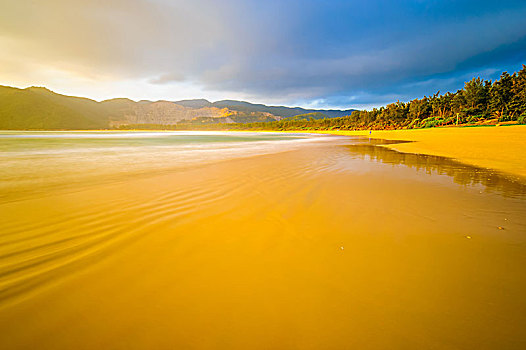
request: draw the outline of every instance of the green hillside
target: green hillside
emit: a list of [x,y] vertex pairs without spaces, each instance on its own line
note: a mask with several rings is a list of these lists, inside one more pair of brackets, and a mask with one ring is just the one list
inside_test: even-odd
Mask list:
[[[220,101],[212,103],[206,100],[186,100],[174,102],[164,101],[155,102],[144,100],[136,102],[125,98],[118,98],[99,102],[85,98],[57,94],[43,87],[33,87],[22,89],[4,86],[0,86],[0,130],[37,130],[104,129],[113,127],[124,128],[133,127],[140,128],[144,125],[157,125],[161,127],[180,125],[179,127],[223,123],[245,124],[250,123],[272,122],[286,116],[288,120],[315,120],[350,114],[350,110],[308,110],[297,107],[292,108],[279,106],[271,106],[231,100]],[[222,112],[217,109],[226,109],[226,112]]]
[[329,116],[323,113],[319,112],[312,112],[314,113],[309,113],[297,115],[292,117],[289,117],[282,120],[286,121],[291,121],[310,120],[316,120],[330,118]]
[[45,88],[34,87],[22,89],[0,86],[0,129],[28,130],[45,129],[89,129],[108,128],[108,122],[107,114],[101,106],[95,101],[83,98],[65,96],[57,94]]

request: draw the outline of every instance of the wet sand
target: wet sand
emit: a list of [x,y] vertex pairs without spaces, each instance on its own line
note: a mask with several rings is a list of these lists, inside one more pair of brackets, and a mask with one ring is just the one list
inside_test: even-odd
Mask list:
[[225,161],[155,175],[135,177],[0,203],[0,349],[457,349],[520,349],[526,347],[526,185],[487,170],[466,166],[448,159],[400,153],[364,142],[353,145],[336,137],[334,143],[307,146],[286,152]]
[[387,147],[403,152],[425,154],[453,158],[465,163],[481,167],[495,169],[511,174],[519,176],[526,180],[526,125],[516,126],[488,127],[456,127],[381,131],[372,131],[370,135],[368,131],[329,131],[330,134],[343,135],[363,136],[391,140],[401,140],[414,141],[409,143],[391,145]]

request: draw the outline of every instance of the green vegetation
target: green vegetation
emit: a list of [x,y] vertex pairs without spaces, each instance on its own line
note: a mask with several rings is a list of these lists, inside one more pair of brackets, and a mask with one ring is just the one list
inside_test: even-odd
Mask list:
[[108,127],[106,113],[96,101],[83,98],[65,96],[54,93],[44,88],[38,87],[33,87],[26,89],[20,89],[0,86],[0,129],[16,129],[20,130],[49,129],[98,129]]
[[[114,99],[101,102],[83,98],[60,95],[44,88],[36,87],[21,89],[0,86],[0,129],[24,130],[89,129],[119,128],[129,129],[268,130],[330,130],[334,129],[349,130],[372,129],[376,130],[424,128],[453,125],[479,125],[511,122],[526,124],[526,64],[521,70],[511,75],[505,72],[494,82],[474,78],[465,84],[464,88],[453,93],[435,94],[405,103],[398,101],[370,111],[313,110],[252,104],[240,101],[220,101],[213,103],[203,100],[193,100],[181,101],[177,104],[168,101],[160,102],[142,101],[136,102],[126,99]],[[346,113],[351,115],[334,117]],[[180,117],[175,118],[177,113],[182,113]],[[288,116],[279,121],[284,114]]]
[[310,121],[314,120],[330,118],[329,116],[323,113],[319,112],[314,112],[310,113],[302,114],[290,117],[284,119],[284,121],[306,121],[304,120]]
[[176,124],[178,129],[198,128],[207,125],[214,129],[219,124],[246,123],[268,123],[286,117],[300,115],[297,119],[335,115],[341,117],[351,111],[331,110],[318,111],[295,108],[259,105],[240,101],[220,101],[213,103],[203,100],[189,100],[176,102],[164,101],[141,101],[137,102],[123,98],[112,99],[100,102],[84,98],[60,95],[42,87],[33,87],[22,89],[0,86],[0,130],[52,130],[117,128],[122,129],[175,129]]
[[370,111],[353,111],[350,116],[326,119],[287,118],[282,120],[268,123],[230,124],[214,125],[201,125],[199,129],[258,130],[358,130],[369,129],[378,130],[424,128],[453,125],[474,125],[495,124],[505,122],[512,122],[526,124],[526,64],[521,70],[511,75],[505,72],[494,82],[474,78],[465,84],[464,88],[454,93],[449,92],[441,95],[437,92],[433,96],[416,99],[406,103],[398,101],[381,108],[376,108]]
[[[116,129],[123,130],[174,130],[178,129],[176,125],[165,125],[157,124],[145,123],[143,124],[124,124],[117,127],[116,128]],[[185,130],[187,129],[182,129]]]

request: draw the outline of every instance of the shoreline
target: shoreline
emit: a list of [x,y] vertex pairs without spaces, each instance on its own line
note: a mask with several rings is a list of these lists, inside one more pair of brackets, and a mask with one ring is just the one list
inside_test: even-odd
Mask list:
[[[48,191],[43,195],[0,204],[0,255],[3,260],[0,296],[0,330],[9,336],[0,338],[0,348],[54,349],[97,348],[101,344],[118,349],[124,339],[136,349],[193,347],[207,349],[226,343],[230,349],[272,348],[286,340],[298,348],[325,348],[328,339],[334,339],[334,348],[426,348],[430,339],[448,339],[447,348],[461,348],[466,344],[476,349],[495,348],[509,338],[522,340],[526,319],[521,300],[526,284],[523,267],[526,263],[526,218],[523,214],[526,203],[526,185],[485,170],[461,166],[444,158],[399,153],[345,136],[319,136],[326,141],[300,146],[295,150],[234,159],[165,173],[160,171],[169,159],[153,149],[155,171],[146,176],[119,176],[128,159],[123,152],[109,165],[100,155],[91,161],[103,170],[108,169],[121,180],[91,185],[80,174],[73,187]],[[55,178],[70,185],[69,169],[61,164]],[[88,173],[75,158],[65,161],[82,174]],[[372,344],[370,335],[381,325],[381,343]],[[491,328],[490,337],[481,339],[479,329]],[[31,162],[31,169],[44,170],[40,163]],[[100,177],[96,167],[86,175]],[[397,319],[396,323],[383,323],[383,319]],[[507,317],[494,324],[504,311]],[[23,168],[12,167],[15,176]],[[68,329],[55,338],[56,330]],[[126,154],[136,153],[141,144]],[[71,322],[82,315],[81,322]],[[276,324],[280,316],[285,322]]]
[[[230,132],[235,133],[244,132],[267,133],[301,133],[368,137],[374,139],[381,139],[395,141],[409,141],[404,143],[381,145],[390,149],[404,153],[422,154],[449,158],[470,165],[487,169],[491,169],[526,180],[526,125],[507,125],[505,126],[452,127],[442,127],[419,129],[378,130],[289,130],[285,131],[275,130],[208,130],[204,132]],[[120,130],[102,129],[100,130],[44,130],[48,132],[145,132],[200,131],[196,130]],[[6,130],[3,132],[19,132],[22,130]],[[23,130],[28,131],[43,132],[42,130]]]
[[345,130],[309,131],[309,133],[325,134],[345,136],[359,136],[377,139],[405,141],[410,141],[405,143],[381,145],[400,152],[407,153],[423,154],[450,158],[466,164],[489,169],[493,169],[526,180],[526,125],[515,125],[503,127],[459,127],[416,129],[394,130],[370,130],[349,131]]
[[[372,147],[372,153],[357,153],[336,141],[286,152],[233,160],[144,178],[126,177],[118,182],[97,185],[77,191],[52,192],[47,196],[0,204],[0,224],[3,265],[0,330],[8,336],[0,338],[0,348],[91,349],[101,344],[118,349],[124,338],[137,349],[166,348],[215,348],[217,344],[228,344],[230,349],[273,348],[287,335],[287,343],[302,348],[324,348],[330,338],[336,348],[390,348],[426,348],[430,339],[453,339],[444,347],[461,349],[465,343],[480,350],[486,344],[498,344],[511,337],[521,340],[526,319],[521,302],[526,283],[522,266],[526,266],[524,198],[509,196],[477,179],[492,174],[458,171],[441,160],[410,156],[398,166],[392,166],[388,149]],[[383,319],[396,319],[382,328],[382,343],[371,344],[371,335]],[[480,339],[478,330],[491,327],[490,338]],[[493,323],[505,310],[507,317],[497,324]],[[502,184],[497,176],[489,185]],[[407,344],[405,334],[416,341]],[[276,325],[277,316],[287,321]],[[55,338],[56,330],[68,329]],[[71,322],[82,314],[81,322]]]

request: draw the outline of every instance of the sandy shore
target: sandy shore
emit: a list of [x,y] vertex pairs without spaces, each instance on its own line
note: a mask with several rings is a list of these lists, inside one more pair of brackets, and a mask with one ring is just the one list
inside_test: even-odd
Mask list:
[[524,201],[516,196],[505,196],[475,180],[481,172],[448,165],[445,159],[397,153],[369,145],[340,144],[336,138],[334,144],[308,146],[292,151],[231,160],[154,175],[123,177],[120,181],[70,189],[0,204],[0,349],[322,349],[326,348],[407,349],[519,349],[525,341],[526,316],[524,267],[526,263]]
[[386,146],[401,152],[415,153],[449,157],[468,164],[486,168],[490,168],[526,178],[526,126],[507,126],[505,127],[458,127],[404,130],[382,131],[372,131],[370,135],[368,130],[358,131],[336,131],[322,132],[339,135],[368,136],[381,139],[415,141],[410,143],[396,144]]

